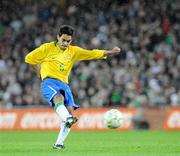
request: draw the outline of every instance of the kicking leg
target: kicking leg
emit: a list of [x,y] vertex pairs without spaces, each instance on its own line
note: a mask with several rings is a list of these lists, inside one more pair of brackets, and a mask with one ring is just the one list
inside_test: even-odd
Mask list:
[[66,126],[70,128],[73,124],[77,122],[78,119],[76,117],[75,118],[73,114],[74,108],[71,106],[67,106],[67,109],[72,116],[73,117],[68,117],[66,121]]
[[55,95],[53,99],[54,107],[55,110],[59,116],[61,118],[63,122],[65,122],[67,118],[72,116],[64,105],[64,99],[63,95],[59,94],[58,94],[56,95]]
[[54,107],[56,111],[62,120],[60,132],[59,131],[58,137],[55,144],[54,144],[53,148],[57,149],[61,149],[64,148],[64,141],[68,135],[70,131],[71,126],[76,122],[77,122],[77,118],[73,117],[72,115],[73,107],[71,108],[66,108],[64,105],[64,99],[63,95],[59,94],[54,97],[53,101],[55,105]]
[[[57,145],[61,145],[61,148],[65,147],[64,146],[64,142],[70,131],[72,124],[76,123],[77,122],[77,118],[75,117],[70,117],[72,118],[68,118],[66,122],[62,122],[61,124],[61,128],[59,133],[58,136],[57,141],[56,139],[55,147]],[[68,122],[71,121],[71,123]]]

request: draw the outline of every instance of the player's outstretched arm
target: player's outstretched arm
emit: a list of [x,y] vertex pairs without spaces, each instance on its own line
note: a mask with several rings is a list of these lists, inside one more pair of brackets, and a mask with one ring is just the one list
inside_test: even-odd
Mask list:
[[119,54],[121,50],[119,47],[115,47],[110,50],[105,50],[104,55],[107,56],[113,56]]

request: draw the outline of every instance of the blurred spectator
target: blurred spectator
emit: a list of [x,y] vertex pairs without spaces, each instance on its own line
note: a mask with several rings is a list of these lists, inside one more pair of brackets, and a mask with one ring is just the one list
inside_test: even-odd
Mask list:
[[91,0],[87,4],[85,0],[53,0],[49,1],[45,0],[36,1],[30,0],[16,0],[12,1],[2,1],[0,8],[0,84],[0,108],[8,108],[26,106],[32,107],[42,105],[46,105],[41,96],[38,88],[40,81],[30,67],[24,63],[24,56],[30,51],[41,44],[56,39],[56,34],[61,24],[68,24],[74,26],[77,31],[74,43],[88,49],[95,48],[107,49],[112,48],[112,45],[119,45],[122,49],[122,53],[115,58],[111,58],[106,61],[100,61],[76,63],[72,72],[70,79],[71,86],[77,103],[84,108],[109,106],[136,107],[140,107],[145,105],[151,107],[176,107],[180,106],[180,46],[180,28],[179,24],[180,20],[180,2],[177,0],[172,1],[168,0],[164,1],[160,0],[145,1],[139,0],[127,0],[115,1],[109,0],[99,1]]

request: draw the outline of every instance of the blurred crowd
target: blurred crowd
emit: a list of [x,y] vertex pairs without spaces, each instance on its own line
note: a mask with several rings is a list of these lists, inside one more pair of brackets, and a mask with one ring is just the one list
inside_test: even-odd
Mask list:
[[88,49],[98,48],[99,49],[110,49],[114,46],[119,46],[122,50],[121,54],[106,60],[90,61],[76,63],[70,77],[70,86],[72,90],[77,104],[84,108],[113,106],[128,107],[158,107],[163,108],[180,106],[180,9],[180,2],[177,0],[152,0],[148,1],[140,0],[109,0],[97,1],[93,0],[89,1],[85,0],[41,0],[37,1],[31,0],[2,0],[0,3],[0,108],[11,108],[25,106],[31,107],[40,106],[48,106],[41,96],[40,89],[40,80],[29,65],[24,63],[24,58],[26,54],[43,43],[56,40],[56,35],[59,29],[62,24],[69,24],[75,28],[76,32],[73,44]]

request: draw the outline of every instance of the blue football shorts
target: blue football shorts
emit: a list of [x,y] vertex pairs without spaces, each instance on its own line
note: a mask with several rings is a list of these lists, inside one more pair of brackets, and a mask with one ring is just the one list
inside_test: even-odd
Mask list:
[[71,91],[68,85],[68,84],[65,83],[59,80],[51,78],[48,78],[44,79],[41,83],[41,92],[46,101],[53,107],[54,105],[53,101],[53,97],[58,94],[62,94],[64,97],[64,105],[67,106],[71,106],[75,109],[78,109],[79,107],[80,106],[74,103],[74,99]]

